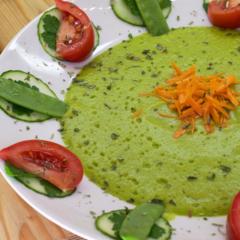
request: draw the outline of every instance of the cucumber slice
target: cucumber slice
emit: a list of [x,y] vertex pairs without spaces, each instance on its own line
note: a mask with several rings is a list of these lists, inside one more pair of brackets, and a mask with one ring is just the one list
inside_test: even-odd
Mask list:
[[211,0],[203,0],[203,7],[206,12],[207,14],[208,12],[208,6]]
[[164,207],[163,204],[149,203],[145,203],[138,206],[129,213],[126,217],[122,223],[119,233],[122,239],[125,240],[135,239],[138,240],[146,240],[152,227],[157,220],[161,217],[164,211]]
[[[5,113],[14,118],[20,120],[30,122],[39,122],[47,120],[51,118],[50,116],[29,110],[9,102],[2,98],[0,98],[0,107]],[[11,70],[5,72],[1,74],[1,77],[5,79],[10,79],[16,81],[21,81],[28,84],[28,85],[32,87],[36,87],[40,92],[50,96],[56,98],[56,96],[54,92],[49,88],[49,86],[42,81],[31,74],[18,70]]]
[[131,11],[128,6],[125,2],[124,0],[111,0],[111,6],[113,11],[117,17],[123,21],[133,25],[140,26],[144,26],[143,20],[142,20],[141,16],[137,15],[134,15]]
[[[43,35],[45,31],[44,24],[44,20],[46,16],[51,16],[57,18],[58,21],[62,20],[61,19],[61,12],[56,8],[52,8],[44,13],[41,17],[38,24],[38,37],[41,44],[46,53],[55,58],[60,60],[64,60],[60,58],[59,57],[56,52],[56,50],[48,46],[48,45],[45,41]],[[94,24],[92,24],[93,26],[95,40],[94,38],[94,49],[92,50],[96,49],[99,44],[100,39],[98,30],[97,29]],[[56,42],[56,39],[55,40]]]
[[158,0],[160,6],[162,10],[163,16],[166,18],[168,18],[169,14],[170,15],[172,8],[172,1],[170,0]]
[[40,194],[47,196],[51,198],[62,198],[70,195],[74,193],[75,189],[74,191],[68,191],[64,192],[45,180],[33,175],[28,173],[9,164],[5,164],[5,171],[7,175],[13,177],[17,180],[23,184],[28,188]]
[[38,23],[38,37],[41,44],[46,53],[55,58],[61,60],[57,55],[56,50],[55,50],[48,46],[48,45],[45,41],[43,35],[45,33],[44,22],[45,17],[50,16],[52,16],[56,18],[60,21],[61,17],[61,12],[56,8],[52,8],[44,13],[41,17]]
[[93,50],[94,50],[99,46],[100,40],[100,36],[96,26],[93,24],[94,36],[94,46]]
[[150,233],[147,239],[148,240],[169,240],[171,237],[172,233],[172,229],[168,221],[163,218],[159,218],[155,223],[152,228]]
[[115,239],[119,238],[119,233],[121,225],[123,221],[126,217],[129,212],[129,210],[127,209],[122,209],[120,210],[113,211],[106,213],[105,213],[97,217],[95,224],[97,229],[103,233],[104,234],[110,237]]
[[[130,211],[127,209],[120,209],[122,210],[117,210],[105,213],[97,217],[95,224],[97,229],[104,234],[114,239],[120,239],[119,233],[123,222],[126,217],[129,213]],[[150,232],[147,238],[147,240],[167,240],[171,239],[172,229],[168,221],[163,218],[159,218],[154,224],[152,227]],[[141,221],[139,217],[138,221]]]
[[[139,12],[138,14],[137,11],[131,11],[131,9],[127,4],[125,0],[111,0],[111,6],[113,11],[118,18],[130,24],[138,26],[145,26],[145,25]],[[159,3],[161,8],[162,8],[162,12],[165,18],[167,18],[169,15],[171,11],[172,2],[169,0],[158,0]]]

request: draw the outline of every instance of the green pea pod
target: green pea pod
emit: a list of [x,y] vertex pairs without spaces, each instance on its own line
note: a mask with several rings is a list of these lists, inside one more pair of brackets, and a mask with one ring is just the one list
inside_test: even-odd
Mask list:
[[168,24],[167,23],[165,19],[161,8],[159,5],[159,4],[158,0],[136,0],[137,5],[142,17],[145,24],[150,34],[157,36],[168,32],[169,30]]
[[29,88],[20,84],[15,81],[8,79],[0,78],[0,97],[10,102],[18,105],[25,108],[41,113],[54,117],[62,117],[64,113],[65,113],[67,109],[67,105],[63,102],[55,98],[39,92],[31,88]]
[[146,240],[154,224],[164,212],[164,207],[162,204],[146,203],[137,207],[129,213],[123,222],[120,231],[120,235],[123,240]]

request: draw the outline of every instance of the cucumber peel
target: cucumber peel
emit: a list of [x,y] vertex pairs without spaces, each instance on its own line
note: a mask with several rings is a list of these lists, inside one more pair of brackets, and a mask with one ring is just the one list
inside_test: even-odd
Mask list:
[[119,239],[120,238],[119,233],[123,220],[124,220],[129,212],[129,210],[127,209],[120,209],[122,210],[118,210],[105,213],[96,218],[95,224],[96,228],[104,234],[110,237],[115,239]]
[[47,196],[51,198],[62,198],[68,196],[69,196],[74,193],[75,190],[71,191],[63,191],[59,189],[47,181],[36,176],[32,174],[26,172],[9,164],[10,163],[6,163],[5,166],[5,171],[8,176],[13,177],[28,188],[32,190],[37,193]]
[[[5,113],[9,115],[9,116],[22,121],[31,122],[39,122],[47,120],[51,118],[49,115],[44,114],[36,112],[12,103],[2,98],[0,98],[0,107]],[[56,98],[56,96],[54,92],[49,88],[49,86],[42,81],[31,74],[20,70],[10,70],[3,73],[2,73],[0,77],[13,80],[14,81],[21,82],[26,86],[35,89],[40,92],[48,95],[52,97]]]

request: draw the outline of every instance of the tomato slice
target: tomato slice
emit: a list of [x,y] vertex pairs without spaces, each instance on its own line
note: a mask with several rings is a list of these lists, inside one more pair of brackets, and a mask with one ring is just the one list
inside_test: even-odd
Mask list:
[[56,50],[59,57],[65,60],[70,61],[81,61],[88,57],[92,51],[94,47],[94,32],[93,27],[91,21],[85,12],[83,11],[75,5],[69,2],[65,2],[61,0],[55,0],[57,8],[63,13],[60,27],[57,38]]
[[41,140],[26,140],[28,141],[23,141],[10,146],[0,151],[0,159],[7,161],[14,166],[21,169],[38,176],[48,181],[63,191],[67,191],[74,190],[81,181],[83,176],[83,168],[80,159],[66,148],[58,144],[52,142]]
[[228,240],[240,240],[240,191],[236,196],[234,200],[233,199],[233,203],[229,213],[228,216],[227,228]]
[[220,27],[227,28],[236,28],[240,27],[240,0],[214,0],[209,3],[208,11],[208,15],[209,19],[213,25]]

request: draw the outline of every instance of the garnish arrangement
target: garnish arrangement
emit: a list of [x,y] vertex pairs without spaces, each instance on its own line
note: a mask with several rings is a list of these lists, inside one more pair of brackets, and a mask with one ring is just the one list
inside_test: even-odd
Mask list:
[[56,7],[44,13],[40,19],[38,26],[38,34],[39,40],[44,50],[51,56],[58,59],[73,62],[77,62],[85,60],[99,44],[99,34],[97,30],[94,25],[84,11],[83,11],[75,5],[71,3],[60,0],[56,0]]
[[[36,193],[52,198],[62,198],[70,196],[75,193],[85,173],[89,179],[98,185],[105,191],[136,206],[130,209],[126,208],[98,214],[95,221],[96,229],[105,235],[118,240],[170,240],[174,230],[164,212],[188,216],[215,216],[228,214],[227,221],[227,240],[240,240],[240,210],[239,179],[240,164],[239,157],[239,145],[240,137],[238,129],[240,119],[239,106],[240,102],[239,81],[239,43],[240,35],[238,30],[221,29],[226,28],[240,28],[240,0],[203,0],[203,7],[210,21],[215,27],[198,27],[170,29],[167,20],[175,3],[169,0],[111,0],[108,6],[118,18],[128,24],[145,28],[147,32],[134,38],[129,32],[129,38],[101,54],[81,69],[68,89],[64,101],[61,101],[44,80],[22,70],[10,70],[0,74],[0,108],[10,117],[27,122],[42,122],[52,119],[59,120],[61,124],[61,133],[67,148],[53,142],[38,139],[22,141],[0,150],[0,159],[5,161],[5,173]],[[44,13],[39,20],[37,28],[39,44],[49,56],[60,61],[85,63],[99,45],[100,37],[99,30],[83,9],[68,1],[55,0],[56,6]]]
[[157,86],[152,93],[148,94],[159,98],[168,104],[169,109],[174,113],[170,115],[159,113],[160,117],[174,118],[178,119],[182,122],[180,129],[175,132],[174,137],[177,138],[188,132],[193,133],[196,129],[196,120],[201,119],[207,133],[213,132],[215,127],[222,128],[227,127],[231,111],[234,111],[239,105],[239,100],[238,100],[240,93],[233,88],[239,83],[235,76],[223,76],[223,74],[218,74],[207,76],[201,76],[197,74],[196,66],[192,66],[188,70],[183,71],[175,64],[173,64],[174,72],[173,77],[166,81],[167,86]]

